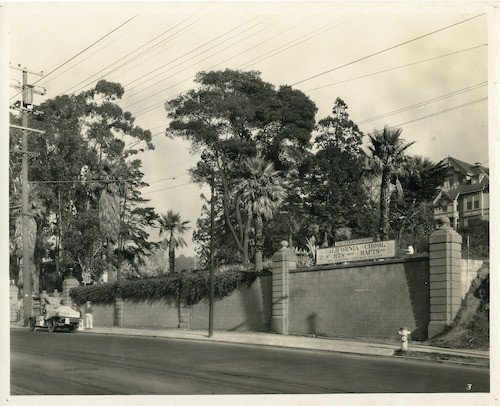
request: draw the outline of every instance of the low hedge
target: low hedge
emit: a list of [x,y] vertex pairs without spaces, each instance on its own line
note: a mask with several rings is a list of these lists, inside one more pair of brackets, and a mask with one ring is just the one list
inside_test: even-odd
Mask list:
[[[173,298],[177,299],[181,297],[185,299],[188,305],[193,305],[204,299],[208,300],[210,278],[208,270],[191,273],[183,273],[168,277],[128,280],[107,284],[84,286],[71,289],[70,296],[75,303],[81,306],[88,300],[97,305],[109,305],[115,302],[116,297],[120,296],[125,300],[136,302],[155,302],[167,300]],[[246,283],[249,287],[255,281],[257,277],[264,274],[263,272],[237,270],[233,271],[215,272],[214,294],[217,299],[227,296],[240,286]]]

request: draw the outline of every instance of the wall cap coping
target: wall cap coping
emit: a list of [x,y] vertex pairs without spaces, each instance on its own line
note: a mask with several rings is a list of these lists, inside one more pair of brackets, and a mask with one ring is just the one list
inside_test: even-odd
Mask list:
[[428,261],[429,259],[428,255],[425,255],[413,258],[395,259],[387,259],[379,261],[365,261],[355,262],[344,264],[331,264],[319,265],[307,268],[302,268],[290,269],[289,272],[292,273],[307,272],[326,271],[336,269],[355,268],[360,267],[364,267],[372,265],[383,265],[400,263],[411,262]]

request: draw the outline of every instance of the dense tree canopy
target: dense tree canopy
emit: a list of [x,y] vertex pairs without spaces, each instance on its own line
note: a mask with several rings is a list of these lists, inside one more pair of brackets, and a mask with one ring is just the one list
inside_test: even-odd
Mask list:
[[[369,237],[398,238],[402,244],[413,244],[425,250],[426,239],[433,226],[432,203],[436,186],[442,182],[442,166],[421,158],[407,156],[406,151],[411,145],[400,138],[400,131],[384,130],[369,137],[371,153],[368,157],[362,148],[364,135],[349,117],[347,104],[338,97],[334,102],[331,115],[320,120],[312,133],[311,127],[315,110],[294,90],[285,86],[278,91],[268,104],[259,103],[246,109],[241,108],[245,96],[237,98],[240,111],[250,114],[250,118],[232,121],[229,106],[224,119],[201,118],[199,110],[207,111],[206,107],[193,108],[203,99],[195,90],[188,98],[190,102],[171,101],[166,107],[174,121],[170,128],[169,135],[186,137],[203,158],[193,172],[196,179],[207,181],[213,172],[217,192],[215,228],[216,259],[224,263],[234,261],[234,250],[240,251],[240,258],[257,256],[259,264],[261,247],[264,257],[270,257],[279,245],[279,240],[287,239],[293,247],[306,248],[307,242],[312,236],[319,245],[329,246],[340,239]],[[245,185],[250,177],[241,175],[242,162],[253,156],[265,158],[280,169],[280,185],[285,191],[279,203],[273,209],[273,216],[262,223],[260,218],[249,211],[238,186]],[[195,241],[200,244],[201,252],[208,257],[209,226],[207,205],[194,232]],[[272,88],[258,81],[255,73],[238,73],[255,85],[245,87],[270,96]],[[233,81],[236,73],[227,71],[211,76],[210,88],[230,89],[232,93],[237,86],[214,84],[214,77],[223,78],[226,74]],[[275,100],[303,100],[285,106]],[[182,115],[175,114],[190,103],[192,116],[184,109]],[[403,189],[406,194],[391,199],[392,194]],[[276,110],[281,107],[281,121],[276,121]],[[204,74],[200,74],[199,79],[204,90]],[[269,111],[256,114],[264,105]],[[205,123],[218,123],[209,127]]]
[[[215,228],[214,232],[215,260],[217,264],[233,264],[239,260],[246,268],[254,257],[256,270],[263,269],[263,258],[270,257],[284,238],[294,247],[304,248],[314,240],[319,246],[329,246],[341,239],[369,237],[397,238],[401,244],[410,244],[425,251],[428,237],[434,226],[432,201],[445,174],[444,163],[407,155],[410,145],[401,138],[401,130],[387,127],[368,136],[369,155],[362,148],[365,136],[350,118],[347,104],[340,98],[335,99],[330,115],[315,122],[316,106],[304,93],[289,86],[275,87],[261,79],[259,72],[228,70],[201,72],[196,76],[196,88],[165,103],[169,123],[166,136],[188,140],[200,159],[190,173],[196,182],[214,185]],[[167,271],[165,250],[168,246],[170,271],[175,272],[175,250],[183,245],[187,222],[171,210],[160,218],[141,196],[140,190],[144,185],[140,153],[152,148],[151,133],[135,125],[133,116],[114,103],[125,93],[122,85],[101,80],[94,88],[75,95],[64,95],[45,101],[38,109],[42,114],[31,118],[29,126],[44,130],[45,134],[31,133],[29,140],[29,206],[33,246],[34,274],[43,289],[59,288],[64,272],[71,267],[78,278],[82,272],[90,272],[96,281],[106,271],[116,271],[116,277],[143,277],[163,274]],[[21,132],[13,128],[10,133],[9,182],[10,196],[11,278],[19,280],[21,184]],[[203,265],[207,265],[209,256],[210,220],[209,200],[202,196],[205,203],[193,234]],[[159,224],[164,247],[149,241],[148,230]],[[196,266],[186,259],[180,270]],[[20,117],[11,116],[11,123],[20,124]]]
[[[124,89],[118,84],[101,80],[94,88],[76,95],[62,95],[41,104],[37,109],[41,114],[31,118],[30,126],[43,130],[45,134],[31,133],[29,139],[29,150],[33,152],[29,162],[30,200],[38,206],[38,247],[43,250],[37,262],[42,271],[42,282],[58,285],[67,267],[74,268],[76,275],[85,270],[90,271],[96,281],[105,269],[120,268],[122,259],[133,264],[139,252],[146,252],[153,246],[148,240],[147,226],[153,225],[156,216],[152,208],[144,208],[145,200],[141,198],[139,188],[144,185],[140,159],[136,156],[142,151],[153,148],[150,132],[137,127],[131,114],[123,111],[114,101],[123,95]],[[14,154],[20,147],[18,130],[11,130],[11,207],[15,207],[20,200],[20,157]],[[108,229],[114,217],[113,230]],[[17,216],[19,211],[14,210],[13,217]]]
[[198,73],[195,81],[200,86],[166,103],[167,114],[171,121],[166,135],[173,137],[182,137],[191,142],[193,150],[201,154],[201,159],[192,172],[196,180],[208,183],[213,179],[222,202],[225,224],[233,238],[244,264],[248,264],[251,231],[255,218],[237,190],[242,178],[242,168],[246,159],[258,156],[270,160],[276,168],[292,173],[304,160],[314,126],[316,107],[302,92],[294,90],[289,87],[282,87],[277,90],[270,84],[262,81],[258,72],[245,72],[230,70]]
[[364,156],[361,149],[363,134],[349,117],[346,103],[337,97],[332,110],[333,115],[319,121],[315,141],[317,150],[310,158],[306,187],[307,203],[310,210],[311,220],[318,225],[318,231],[316,239],[326,245],[336,239],[335,232],[346,227],[354,231],[354,237],[362,237],[371,236],[372,228],[373,211],[369,204],[362,182],[364,171]]

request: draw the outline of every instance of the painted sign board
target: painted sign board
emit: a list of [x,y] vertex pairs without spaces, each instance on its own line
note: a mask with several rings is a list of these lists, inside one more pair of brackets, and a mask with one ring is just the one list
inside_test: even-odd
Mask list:
[[388,241],[368,242],[365,243],[331,247],[318,249],[316,253],[316,265],[341,263],[355,261],[361,261],[373,259],[377,259],[394,257],[396,252],[395,247],[396,247],[395,240]]
[[373,242],[373,238],[364,238],[362,239],[357,239],[353,240],[341,241],[335,242],[334,246],[341,246],[357,244],[372,242]]

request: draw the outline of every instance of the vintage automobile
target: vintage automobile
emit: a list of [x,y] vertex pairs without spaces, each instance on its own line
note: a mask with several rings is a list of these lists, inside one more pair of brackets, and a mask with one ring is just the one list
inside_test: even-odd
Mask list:
[[51,298],[45,291],[42,294],[33,296],[33,314],[29,319],[29,330],[32,331],[37,327],[46,328],[49,332],[53,332],[57,329],[65,328],[74,333],[83,327],[83,322],[79,311],[73,309],[69,306],[60,304],[59,299]]

